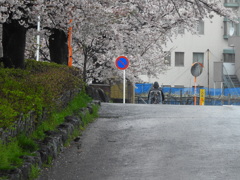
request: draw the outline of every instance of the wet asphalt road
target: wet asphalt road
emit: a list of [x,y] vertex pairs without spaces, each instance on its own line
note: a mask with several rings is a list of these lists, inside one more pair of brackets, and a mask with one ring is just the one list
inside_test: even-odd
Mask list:
[[185,106],[163,105],[155,105],[113,104],[103,103],[100,112],[100,117],[85,130],[79,142],[72,143],[70,147],[65,148],[64,152],[54,161],[52,167],[44,170],[42,175],[38,180],[142,180],[236,180],[240,179],[240,107],[234,106]]

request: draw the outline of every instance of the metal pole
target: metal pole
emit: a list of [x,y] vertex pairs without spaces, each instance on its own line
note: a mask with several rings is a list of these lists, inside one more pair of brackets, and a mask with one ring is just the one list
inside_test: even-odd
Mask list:
[[194,76],[194,105],[196,105],[196,100],[197,102],[196,96],[197,92],[196,85],[196,76]]
[[135,104],[135,83],[133,83],[133,94],[132,103]]
[[215,96],[215,92],[216,86],[216,82],[214,80],[214,98]]
[[221,97],[223,94],[223,89],[224,85],[223,87],[223,82],[221,82]]
[[37,46],[36,57],[36,61],[39,61],[39,57],[40,43],[40,34],[39,36],[40,30],[40,16],[38,16],[37,30],[38,31],[37,40]]
[[210,86],[209,79],[209,49],[207,50],[208,52],[208,96],[210,96],[209,87]]
[[123,104],[125,104],[125,70],[123,70]]
[[213,96],[214,100],[213,104],[214,106],[216,101],[215,100],[215,96],[216,92],[215,94],[216,88],[216,82],[214,80],[214,98]]
[[[73,30],[72,25],[70,28],[69,26],[68,33],[68,66],[72,66],[72,28]],[[71,18],[69,23],[72,23],[72,19]]]

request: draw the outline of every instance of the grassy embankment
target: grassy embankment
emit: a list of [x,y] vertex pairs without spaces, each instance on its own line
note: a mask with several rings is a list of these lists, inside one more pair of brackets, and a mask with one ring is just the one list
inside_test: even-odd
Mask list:
[[[36,122],[38,125],[36,130],[29,135],[23,133],[11,139],[10,143],[4,143],[0,141],[0,171],[13,169],[22,165],[23,161],[22,156],[27,155],[34,155],[34,153],[38,148],[37,140],[41,140],[45,138],[45,131],[53,130],[64,121],[64,117],[68,115],[73,115],[81,116],[79,109],[86,106],[92,100],[85,93],[83,89],[65,108],[57,101],[66,91],[75,89],[80,87],[80,88],[84,89],[84,84],[79,75],[79,70],[65,66],[51,63],[38,62],[30,60],[26,62],[26,67],[24,70],[16,69],[5,69],[1,67],[0,68],[0,128],[3,130],[14,128],[14,123],[18,118],[21,115],[27,116],[28,112],[34,111],[38,117],[42,116],[43,108],[48,109],[48,116],[47,120],[40,123]],[[91,122],[97,115],[97,111],[98,107],[96,106],[92,115],[88,114],[81,120],[84,122],[84,126],[89,122]],[[34,166],[32,168],[32,176],[35,176],[38,172],[38,167]],[[79,135],[84,127],[79,127],[76,131],[73,136]],[[75,137],[69,137],[70,139]]]

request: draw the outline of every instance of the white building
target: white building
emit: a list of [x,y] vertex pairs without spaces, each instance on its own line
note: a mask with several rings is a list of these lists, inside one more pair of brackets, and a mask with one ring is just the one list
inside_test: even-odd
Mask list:
[[[230,39],[234,39],[236,45],[236,38],[233,37],[240,35],[238,26],[224,18],[217,15],[212,19],[205,19],[201,22],[199,22],[198,31],[198,35],[194,35],[186,31],[183,33],[178,35],[177,38],[172,39],[172,42],[168,42],[165,51],[172,49],[170,57],[168,58],[169,62],[169,70],[164,74],[159,74],[159,78],[151,78],[144,76],[139,76],[144,82],[151,83],[158,81],[162,86],[181,87],[190,87],[194,86],[194,78],[191,72],[191,67],[194,62],[199,62],[203,64],[203,71],[201,75],[197,77],[197,85],[212,88],[220,88],[224,86],[227,87],[227,81],[235,80],[237,76],[228,76],[231,75],[238,75],[238,79],[240,79],[240,71],[238,72],[240,65],[240,53],[239,56],[239,65],[235,68],[235,54],[236,48],[232,41],[229,43],[229,35],[233,36]],[[238,8],[240,5],[240,0],[224,0],[224,6],[232,8]],[[240,49],[240,41],[239,43],[239,51]]]

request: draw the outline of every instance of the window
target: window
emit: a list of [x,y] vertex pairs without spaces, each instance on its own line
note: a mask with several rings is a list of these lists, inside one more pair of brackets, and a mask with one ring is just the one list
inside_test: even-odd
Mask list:
[[225,0],[224,3],[238,3],[238,0]]
[[228,36],[238,36],[240,35],[239,30],[239,24],[235,23],[231,21],[226,18],[224,18],[224,38],[228,38]]
[[203,20],[199,20],[197,26],[197,30],[198,34],[203,35],[204,33],[204,21]]
[[165,65],[171,66],[171,52],[163,52],[167,55],[164,57],[164,64],[167,64]]
[[184,66],[184,52],[175,52],[175,66],[180,67]]
[[235,54],[234,49],[224,49],[223,52],[223,61],[226,62],[235,63]]
[[235,54],[229,54],[225,53],[223,54],[224,56],[224,62],[228,62],[235,63]]
[[194,52],[193,55],[193,63],[198,62],[202,64],[204,64],[204,53],[202,53]]

